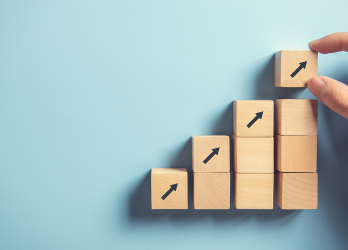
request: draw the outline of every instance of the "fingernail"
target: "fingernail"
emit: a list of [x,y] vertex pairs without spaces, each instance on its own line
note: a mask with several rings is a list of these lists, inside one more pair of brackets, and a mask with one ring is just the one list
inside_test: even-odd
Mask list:
[[309,46],[310,47],[318,41],[321,39],[317,39],[312,41],[308,44]]
[[310,79],[308,86],[308,90],[309,89],[311,93],[319,99],[320,99],[322,90],[326,85],[326,82],[321,79],[321,78],[317,76]]

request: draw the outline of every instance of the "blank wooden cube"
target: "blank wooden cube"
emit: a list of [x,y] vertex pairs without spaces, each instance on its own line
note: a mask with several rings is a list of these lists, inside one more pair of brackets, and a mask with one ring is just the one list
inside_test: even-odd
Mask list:
[[192,166],[194,172],[230,172],[230,143],[229,136],[192,136]]
[[318,189],[318,177],[317,173],[286,173],[276,172],[276,178],[275,197],[275,201],[278,206],[283,209],[317,209]]
[[239,173],[273,173],[274,169],[273,144],[273,137],[239,137],[233,136],[233,147],[234,157],[233,155],[234,163],[234,170]]
[[243,137],[273,137],[273,101],[233,101],[233,135]]
[[276,134],[275,138],[276,170],[283,172],[317,172],[317,136],[283,136]]
[[276,99],[275,102],[275,129],[277,134],[282,135],[317,135],[318,117],[318,100],[314,99]]
[[235,173],[235,192],[234,201],[236,209],[273,209],[273,174],[247,174]]
[[230,209],[230,173],[194,173],[193,205],[195,209]]
[[188,209],[188,205],[187,168],[153,168],[151,172],[151,199],[152,209]]
[[318,75],[318,53],[310,50],[283,50],[276,53],[275,56],[274,84],[275,87],[306,87],[309,80],[313,77]]

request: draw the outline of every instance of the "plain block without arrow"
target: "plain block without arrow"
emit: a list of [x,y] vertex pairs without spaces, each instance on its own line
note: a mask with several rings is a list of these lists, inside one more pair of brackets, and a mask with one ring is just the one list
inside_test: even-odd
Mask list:
[[308,81],[311,78],[318,75],[318,53],[310,50],[283,50],[275,53],[274,87],[306,87]]
[[239,137],[233,136],[233,151],[234,155],[233,159],[234,163],[234,170],[239,173],[273,173],[274,169],[273,141],[273,137]]
[[193,205],[195,209],[230,209],[230,173],[194,173]]
[[275,137],[275,161],[276,169],[281,172],[311,172],[315,173],[317,169],[317,136],[283,136],[276,134]]
[[236,209],[273,209],[273,174],[247,174],[235,173],[235,190],[234,201]]
[[151,199],[152,209],[188,209],[188,177],[186,168],[153,168],[151,172]]
[[317,135],[318,117],[318,100],[314,99],[276,99],[275,102],[275,130],[277,134],[282,135]]
[[229,136],[192,136],[192,167],[194,172],[230,172],[230,141]]
[[318,177],[317,173],[283,173],[276,171],[275,194],[275,201],[278,206],[283,209],[317,209],[318,195]]
[[265,101],[233,101],[233,135],[240,137],[273,137],[273,117],[274,101]]

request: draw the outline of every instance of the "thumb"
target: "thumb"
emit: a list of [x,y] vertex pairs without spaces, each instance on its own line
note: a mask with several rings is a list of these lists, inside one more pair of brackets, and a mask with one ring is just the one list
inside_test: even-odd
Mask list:
[[313,95],[315,96],[323,103],[328,107],[339,114],[348,119],[348,86],[340,82],[328,77],[322,76],[315,76],[309,80],[308,84],[308,88]]

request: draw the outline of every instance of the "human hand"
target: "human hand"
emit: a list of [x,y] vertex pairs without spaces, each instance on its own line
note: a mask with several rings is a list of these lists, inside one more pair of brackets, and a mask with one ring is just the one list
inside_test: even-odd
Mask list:
[[[340,82],[328,77],[324,76],[316,76],[310,79],[307,86],[311,93],[315,96],[323,103],[328,107],[334,111],[348,119],[348,86]],[[348,51],[348,32],[343,33],[336,33],[328,35],[320,39],[315,40],[309,43],[309,49],[325,54],[341,51]]]

